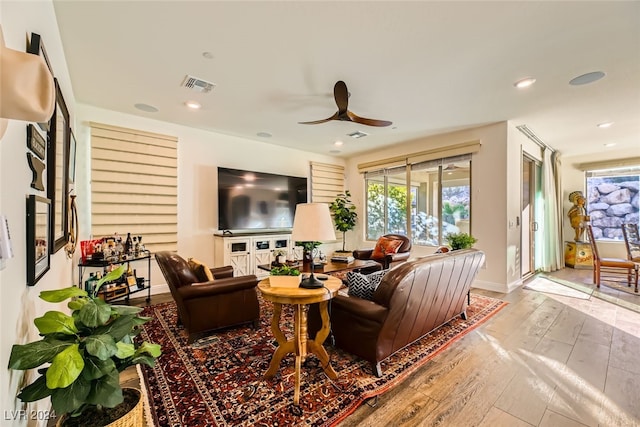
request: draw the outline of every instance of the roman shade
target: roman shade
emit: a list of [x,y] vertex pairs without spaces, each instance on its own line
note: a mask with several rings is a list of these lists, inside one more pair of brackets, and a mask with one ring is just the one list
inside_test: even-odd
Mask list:
[[153,252],[164,250],[169,251],[177,251],[177,137],[170,136],[96,123],[91,123],[91,232],[94,237],[100,237],[117,233],[126,237],[126,233],[143,237],[142,243]]
[[432,149],[406,155],[369,162],[358,164],[358,171],[362,173],[383,169],[389,169],[409,164],[415,164],[440,159],[454,157],[462,155],[477,153],[480,149],[482,143],[478,140],[440,147],[437,147]]
[[338,194],[344,193],[344,167],[340,165],[327,164],[316,162],[311,162],[310,166],[311,186],[311,193],[310,202],[330,203],[334,201]]

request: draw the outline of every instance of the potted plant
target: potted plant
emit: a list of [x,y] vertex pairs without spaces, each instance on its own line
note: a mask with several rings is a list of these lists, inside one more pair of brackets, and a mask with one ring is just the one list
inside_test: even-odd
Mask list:
[[272,268],[270,272],[269,282],[271,287],[298,287],[300,283],[302,277],[299,270],[296,268],[287,266],[286,264],[281,266]]
[[120,406],[129,402],[133,414],[142,414],[142,404],[140,391],[133,389],[125,389],[124,394],[119,382],[119,373],[131,365],[142,363],[153,366],[157,357],[161,354],[160,346],[148,342],[138,343],[133,339],[139,332],[139,326],[151,319],[137,315],[143,308],[108,304],[96,296],[101,286],[105,283],[119,278],[125,271],[124,265],[107,274],[98,282],[92,295],[88,295],[86,291],[74,286],[62,289],[40,292],[40,298],[48,302],[58,303],[71,298],[68,304],[71,316],[59,311],[49,311],[34,320],[42,339],[22,345],[12,345],[8,368],[18,370],[34,369],[46,365],[38,370],[41,375],[32,383],[21,390],[18,396],[23,402],[33,402],[50,396],[53,409],[60,417],[57,425],[105,425],[119,419],[112,413],[118,413],[121,419],[127,416],[127,411],[122,411]]
[[346,232],[352,230],[355,226],[357,217],[356,208],[353,204],[350,199],[351,196],[348,190],[343,194],[339,194],[335,200],[331,203],[329,207],[337,230],[343,233],[343,241],[342,250],[336,252],[344,253],[349,252],[345,250],[346,238]]
[[282,249],[277,249],[273,251],[273,255],[277,264],[285,264],[286,260],[287,251]]
[[471,248],[477,241],[477,239],[466,233],[460,232],[462,233],[450,233],[445,236],[448,241],[450,245],[452,250],[464,249]]
[[303,248],[303,263],[305,264],[313,262],[313,251],[320,246],[322,243],[318,241],[304,242],[296,241],[294,246],[299,246]]

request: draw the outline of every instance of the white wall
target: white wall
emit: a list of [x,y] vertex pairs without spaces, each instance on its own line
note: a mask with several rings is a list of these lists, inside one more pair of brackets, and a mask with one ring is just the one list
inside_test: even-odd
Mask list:
[[[89,154],[90,133],[89,122],[96,122],[174,136],[178,138],[178,253],[185,257],[196,257],[208,265],[214,266],[214,243],[213,234],[217,229],[217,166],[296,176],[309,177],[309,165],[311,161],[344,165],[344,160],[328,156],[311,153],[222,134],[205,131],[142,117],[119,113],[90,106],[78,104],[77,123],[78,160],[77,173],[84,178],[80,179],[77,188],[88,196],[78,200],[79,216],[81,220],[81,239],[89,238],[90,226],[89,217],[90,209],[89,190],[88,186],[90,169]],[[153,262],[152,284],[163,284],[164,280]],[[162,290],[158,286],[154,292]]]
[[[25,343],[38,339],[37,332],[32,320],[57,306],[39,300],[38,293],[43,290],[65,287],[73,284],[74,265],[66,257],[64,249],[51,256],[51,268],[34,287],[26,287],[26,218],[25,197],[30,194],[47,195],[30,187],[31,175],[26,156],[26,122],[10,120],[6,134],[0,142],[0,210],[8,219],[15,257],[0,264],[0,409],[2,415],[1,425],[27,425],[27,419],[10,420],[10,413],[26,407],[15,397],[21,387],[33,381],[36,377],[33,372],[12,371],[7,369],[11,346],[15,343]],[[41,35],[54,73],[58,80],[72,119],[74,115],[75,103],[52,3],[48,1],[1,1],[0,6],[0,21],[7,47],[25,52],[27,39],[33,31]],[[49,410],[49,400],[43,400],[29,405],[27,413],[31,410]],[[30,425],[34,425],[35,421],[31,420]]]

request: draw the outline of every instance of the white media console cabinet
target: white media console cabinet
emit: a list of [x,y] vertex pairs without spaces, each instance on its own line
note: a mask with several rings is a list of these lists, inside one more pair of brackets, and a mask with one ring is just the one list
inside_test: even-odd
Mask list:
[[302,256],[301,248],[295,248],[290,233],[279,231],[265,232],[260,234],[252,233],[214,234],[214,261],[216,267],[231,265],[234,269],[234,276],[254,274],[260,278],[268,276],[268,272],[257,267],[260,265],[269,264],[274,260],[273,251],[277,249],[285,250],[290,257],[294,252],[299,260]]

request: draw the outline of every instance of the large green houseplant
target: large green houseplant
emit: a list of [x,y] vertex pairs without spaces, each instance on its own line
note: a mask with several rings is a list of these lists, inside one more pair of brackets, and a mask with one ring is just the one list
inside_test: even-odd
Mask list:
[[348,190],[343,194],[339,194],[329,207],[337,230],[343,233],[343,241],[342,250],[337,252],[349,252],[345,250],[346,238],[346,232],[352,230],[356,226],[357,215],[356,208],[353,204],[350,199],[351,196]]
[[137,315],[143,308],[108,304],[97,296],[100,286],[121,276],[125,270],[124,265],[104,276],[97,284],[96,289],[92,295],[77,287],[40,292],[40,298],[48,302],[57,303],[70,299],[68,305],[71,315],[58,311],[50,311],[33,320],[43,339],[22,345],[12,345],[8,368],[19,370],[34,369],[46,365],[37,371],[42,375],[19,392],[18,397],[24,402],[33,402],[50,396],[53,409],[59,415],[65,414],[72,418],[86,415],[90,411],[94,417],[107,412],[106,408],[114,408],[123,402],[123,393],[119,383],[119,373],[129,366],[142,363],[153,366],[157,357],[161,354],[160,346],[146,342],[138,343],[133,339],[139,332],[139,326],[151,319]]

